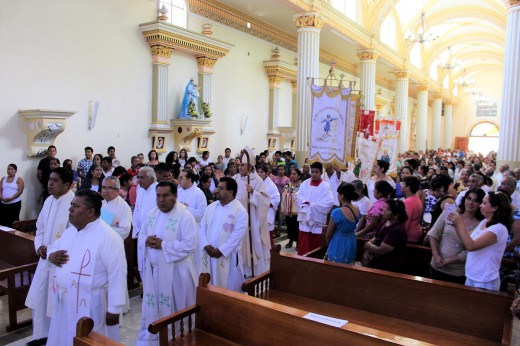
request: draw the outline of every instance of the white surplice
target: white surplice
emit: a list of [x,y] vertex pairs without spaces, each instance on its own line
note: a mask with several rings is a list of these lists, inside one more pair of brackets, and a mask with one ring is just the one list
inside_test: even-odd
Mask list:
[[[69,225],[69,210],[71,202],[74,197],[74,193],[70,190],[58,198],[49,196],[45,201],[36,223],[37,230],[34,242],[36,251],[42,245],[47,247],[51,246],[54,241],[60,237]],[[47,337],[50,325],[50,315],[51,311],[48,311],[49,280],[49,276],[53,276],[54,271],[47,261],[40,258],[25,302],[26,306],[32,309],[33,336],[35,340]]]
[[188,210],[192,215],[199,226],[207,206],[207,201],[203,191],[194,184],[190,188],[186,189],[179,186],[177,193],[177,201],[182,203],[186,206]]
[[102,205],[102,213],[105,213],[110,216],[111,220],[110,226],[120,235],[123,240],[127,238],[130,232],[132,224],[132,213],[131,209],[124,199],[119,196],[110,201],[103,200]]
[[275,220],[276,212],[280,203],[280,195],[279,191],[277,187],[272,180],[268,176],[264,181],[264,185],[268,194],[270,198],[270,205],[268,211],[268,230],[273,232],[275,225]]
[[[250,184],[254,190],[249,199],[250,203],[250,213],[249,217],[251,224],[251,234],[254,263],[254,274],[258,275],[267,271],[270,267],[270,251],[271,247],[270,238],[268,227],[268,211],[270,203],[270,198],[266,190],[262,179],[254,171],[250,175]],[[242,247],[242,253],[244,269],[244,274],[249,278],[252,274],[249,235],[247,231],[243,238]],[[238,188],[236,199],[248,210],[248,193],[246,189],[247,177],[238,174],[233,177],[237,182]]]
[[133,228],[132,233],[132,238],[138,239],[137,255],[138,257],[138,270],[141,271],[144,263],[144,241],[142,241],[142,235],[141,231],[144,227],[147,215],[151,210],[157,206],[156,199],[156,188],[157,182],[153,182],[146,190],[138,185],[136,192],[136,201],[132,221]]
[[194,263],[194,254],[197,248],[198,240],[198,231],[195,220],[191,214],[183,204],[177,202],[169,213],[162,213],[158,208],[154,208],[147,216],[143,231],[144,238],[154,235],[162,240],[162,249],[155,249],[145,246],[145,261],[142,272],[143,286],[143,294],[141,328],[138,334],[136,345],[159,345],[158,335],[150,334],[147,329],[150,323],[189,306],[195,304],[196,284],[196,271]]
[[336,172],[334,171],[330,178],[326,172],[323,173],[322,177],[325,182],[329,183],[330,188],[333,199],[333,205],[335,206],[339,206],[340,204],[338,200],[338,195],[337,190],[341,182],[340,177],[341,179],[341,173],[339,179],[338,176]]
[[117,233],[101,219],[96,219],[81,230],[77,230],[74,226],[69,227],[64,233],[48,250],[49,255],[58,250],[66,250],[69,257],[69,261],[60,268],[51,264],[55,269],[55,277],[52,286],[54,304],[47,345],[65,346],[73,344],[73,337],[76,333],[76,325],[79,318],[86,316],[94,319],[94,326],[93,331],[109,337],[114,340],[119,341],[119,326],[106,326],[106,313],[120,314],[125,303],[125,292],[127,288],[126,278],[127,270],[123,241]]
[[[199,244],[201,257],[199,272],[201,273],[206,272],[210,274],[210,284],[241,292],[241,286],[244,280],[242,253],[242,240],[247,232],[248,226],[248,219],[247,212],[239,201],[235,199],[223,207],[219,200],[209,205],[202,220],[199,235]],[[207,244],[219,249],[222,254],[220,258],[210,257],[204,249]]]
[[299,190],[296,194],[296,201],[298,209],[298,218],[300,231],[305,232],[309,232],[315,234],[321,234],[323,225],[326,223],[326,218],[333,205],[333,199],[329,183],[323,181],[317,186],[311,186],[311,179],[307,179],[301,183]]

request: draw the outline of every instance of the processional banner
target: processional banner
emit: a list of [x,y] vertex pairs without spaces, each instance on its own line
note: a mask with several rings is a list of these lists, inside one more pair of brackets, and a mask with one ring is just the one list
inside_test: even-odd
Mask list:
[[372,136],[365,138],[365,132],[357,132],[357,158],[361,163],[359,174],[359,179],[365,183],[371,175],[374,163],[377,158],[377,154],[379,150],[381,145],[381,141],[377,138]]
[[319,161],[323,163],[331,163],[335,164],[340,168],[345,168],[348,161],[352,161],[355,157],[356,141],[356,134],[359,124],[359,103],[360,95],[352,93],[351,88],[342,88],[341,82],[337,87],[312,85],[311,87],[312,101],[312,110],[309,161]]
[[391,173],[397,171],[397,164],[398,148],[400,129],[401,124],[399,120],[376,120],[376,132],[381,142],[380,148],[377,154],[377,159],[383,159],[384,156],[388,156],[390,162],[390,166],[388,172]]
[[375,111],[370,111],[366,113],[364,112],[361,113],[358,129],[358,131],[364,133],[364,137],[367,138],[371,136],[374,136],[374,127]]

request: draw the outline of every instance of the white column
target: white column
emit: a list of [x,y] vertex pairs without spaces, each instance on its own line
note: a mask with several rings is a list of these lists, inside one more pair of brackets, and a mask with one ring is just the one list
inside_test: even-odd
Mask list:
[[427,127],[428,99],[428,85],[421,85],[418,87],[417,98],[417,108],[416,131],[416,151],[426,151]]
[[443,148],[448,149],[453,147],[452,140],[452,130],[453,106],[450,100],[445,102],[444,115],[444,143]]
[[376,62],[378,55],[377,51],[373,50],[367,50],[363,51],[358,51],[357,55],[360,60],[360,88],[362,95],[364,98],[364,107],[365,111],[375,110],[375,98],[376,86],[375,82],[376,76]]
[[520,138],[519,134],[520,124],[520,82],[518,77],[520,76],[520,1],[516,0],[509,0],[509,6],[507,20],[506,39],[502,95],[502,102],[500,118],[498,158],[499,164],[508,163],[514,167],[520,166]]
[[408,72],[406,69],[401,71],[395,71],[394,73],[396,80],[395,114],[396,115],[396,119],[401,121],[401,126],[399,144],[399,152],[402,153],[406,152],[409,148],[410,127],[410,123],[408,120],[408,86],[409,88]]
[[169,60],[173,52],[173,49],[164,46],[156,45],[151,47],[153,69],[152,82],[152,122],[150,131],[161,131],[159,132],[172,131],[169,125],[167,109],[168,85],[168,72]]
[[441,127],[442,105],[442,95],[435,93],[433,103],[433,113],[432,134],[432,138],[431,149],[437,150],[441,144]]
[[206,102],[209,106],[211,103],[211,85],[212,77],[214,66],[217,60],[210,58],[201,56],[196,58],[198,67],[198,81],[199,93],[201,97],[199,97],[199,109],[202,113],[202,102]]
[[317,12],[310,12],[308,13],[295,15],[294,20],[298,33],[298,60],[297,83],[297,117],[298,121],[296,125],[296,158],[301,164],[308,155],[310,136],[311,102],[311,96],[310,89],[308,85],[307,78],[319,78],[319,61],[320,31],[323,24],[323,19]]
[[270,134],[274,133],[278,133],[279,115],[279,94],[280,84],[283,80],[282,76],[272,75],[268,76],[269,82],[269,132]]

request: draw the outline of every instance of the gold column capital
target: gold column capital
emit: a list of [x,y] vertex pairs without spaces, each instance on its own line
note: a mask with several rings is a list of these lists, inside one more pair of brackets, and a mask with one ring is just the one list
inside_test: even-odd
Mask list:
[[316,12],[306,12],[308,13],[298,14],[293,17],[293,20],[297,29],[304,28],[312,28],[321,29],[324,23],[323,17],[318,13]]
[[507,1],[509,4],[510,9],[512,7],[519,6],[520,4],[520,0],[509,0]]
[[409,73],[408,75],[408,70],[400,70],[398,71],[394,71],[392,72],[397,80],[402,79],[408,79]]
[[443,99],[443,95],[440,93],[436,93],[433,95],[433,99],[436,100],[440,99],[441,100]]
[[151,53],[152,57],[152,61],[155,63],[159,63],[168,64],[171,57],[174,51],[174,48],[163,46],[165,45],[151,45],[150,48]]
[[427,85],[419,85],[417,88],[418,91],[427,91],[429,90],[429,86]]
[[201,56],[197,57],[196,58],[199,73],[213,73],[213,69],[217,59]]
[[283,77],[276,75],[269,75],[268,78],[269,84],[269,88],[272,89],[278,89],[280,85],[280,84],[283,80]]
[[297,91],[297,81],[293,80],[292,82],[291,80],[292,92],[294,95]]
[[357,57],[358,57],[360,61],[373,61],[377,60],[379,54],[378,53],[376,50],[359,50],[361,51],[357,51]]

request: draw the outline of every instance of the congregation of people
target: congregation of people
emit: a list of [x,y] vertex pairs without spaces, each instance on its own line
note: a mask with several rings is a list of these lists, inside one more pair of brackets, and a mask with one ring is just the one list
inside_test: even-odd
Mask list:
[[[512,170],[506,163],[496,168],[496,153],[482,154],[453,150],[401,153],[394,164],[396,171],[389,172],[391,164],[386,156],[375,162],[372,175],[365,183],[359,179],[360,162],[347,168],[334,163],[304,162],[300,168],[290,151],[263,152],[232,157],[230,147],[213,162],[210,151],[204,151],[200,158],[189,156],[185,149],[168,153],[163,161],[157,151],[132,156],[125,168],[111,145],[106,155],[94,154],[93,147],[85,147],[85,156],[74,169],[72,160],[59,161],[57,147],[49,146],[46,157],[39,162],[36,175],[42,187],[42,207],[36,224],[35,249],[40,259],[25,303],[33,312],[33,344],[71,345],[76,323],[81,316],[90,316],[94,321],[94,330],[118,341],[120,317],[128,311],[127,266],[124,244],[126,238],[135,238],[137,251],[136,264],[143,289],[141,325],[136,345],[159,345],[158,336],[147,332],[150,323],[194,304],[198,275],[203,272],[210,273],[211,284],[240,292],[244,280],[269,270],[271,254],[284,224],[287,234],[286,248],[295,248],[299,256],[320,248],[324,237],[327,247],[324,260],[403,273],[406,244],[424,244],[431,248],[430,278],[495,291],[501,290],[501,262],[504,257],[517,259],[520,242],[520,166]],[[23,198],[24,182],[17,174],[17,165],[10,163],[0,185],[0,224],[11,227],[18,219]],[[366,238],[363,255],[356,253],[357,238]]]

